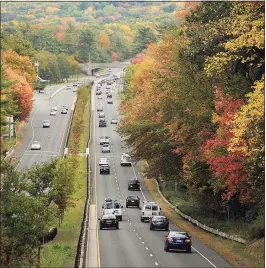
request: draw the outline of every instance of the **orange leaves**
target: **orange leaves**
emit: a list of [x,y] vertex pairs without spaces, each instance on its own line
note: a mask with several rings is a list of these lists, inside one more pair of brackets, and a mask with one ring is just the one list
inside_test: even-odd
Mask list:
[[6,73],[11,81],[16,81],[16,83],[12,86],[14,99],[18,101],[19,113],[18,118],[21,120],[27,120],[32,109],[32,105],[33,89],[32,84],[36,79],[36,75],[35,70],[29,58],[25,56],[20,56],[13,51],[10,50],[3,53],[2,56],[3,65],[5,73]]
[[60,9],[56,8],[58,7],[47,7],[46,10],[46,12],[50,14],[53,14]]
[[56,34],[56,39],[60,40],[61,41],[65,40],[64,39],[64,37],[62,33],[58,32]]
[[112,55],[112,59],[113,61],[117,61],[118,57],[118,56],[117,52],[113,52]]

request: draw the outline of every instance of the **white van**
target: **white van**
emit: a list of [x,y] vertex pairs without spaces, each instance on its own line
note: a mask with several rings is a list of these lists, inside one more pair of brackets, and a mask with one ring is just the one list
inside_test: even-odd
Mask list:
[[148,220],[151,218],[156,215],[160,215],[161,208],[159,206],[156,202],[146,201],[145,203],[143,200],[143,206],[141,212],[141,222],[145,222],[143,221]]
[[103,211],[103,215],[110,214],[114,214],[118,220],[122,221],[122,209],[120,209],[124,207],[117,201],[115,200],[112,202],[106,202],[103,206],[102,204]]

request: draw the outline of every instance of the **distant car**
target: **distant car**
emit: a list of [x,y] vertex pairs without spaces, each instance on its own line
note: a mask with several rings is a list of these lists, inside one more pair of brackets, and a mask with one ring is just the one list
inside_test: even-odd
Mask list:
[[128,208],[130,206],[135,206],[139,208],[140,206],[140,198],[138,196],[134,195],[131,195],[127,197],[126,202],[126,208]]
[[118,120],[116,119],[112,119],[111,122],[111,124],[118,124]]
[[108,197],[106,199],[105,197],[105,202],[113,202],[112,198]]
[[173,249],[182,250],[186,250],[186,252],[191,253],[191,247],[192,243],[191,239],[192,237],[188,234],[186,232],[170,231],[166,237],[165,242],[164,249],[166,252],[170,252],[168,251]]
[[99,122],[99,127],[107,127],[107,123],[105,119],[100,119]]
[[61,114],[67,114],[68,110],[67,112],[67,109],[63,108],[65,109],[62,109]]
[[119,221],[114,214],[105,214],[107,215],[102,215],[100,219],[99,217],[100,223],[100,230],[102,230],[104,228],[114,228],[119,229]]
[[169,231],[169,221],[167,217],[160,215],[158,216],[154,216],[151,218],[150,219],[150,230],[158,229],[162,229],[168,231]]
[[53,110],[57,111],[58,110],[57,106],[55,106],[50,109]]
[[73,83],[73,87],[78,87],[78,84],[77,83]]
[[110,168],[109,164],[102,164],[104,165],[100,165],[100,174],[110,174]]
[[98,117],[101,118],[105,118],[105,113],[103,112],[99,112]]
[[107,96],[107,98],[112,98],[112,94],[110,93],[108,93]]
[[96,95],[102,95],[102,91],[101,90],[97,90],[96,93]]
[[98,95],[98,99],[102,99],[102,95]]
[[140,190],[140,184],[139,180],[135,179],[133,179],[129,181],[128,184],[128,190]]
[[82,85],[82,82],[80,81],[77,82],[78,85]]
[[112,72],[110,68],[108,69],[109,73]]
[[100,78],[100,74],[96,74],[96,78]]
[[102,150],[102,153],[110,153],[110,146],[107,144],[103,144],[102,148],[101,152]]
[[146,220],[151,220],[149,219],[157,215],[158,216],[160,215],[161,209],[158,203],[151,201],[143,201],[143,205],[141,209],[141,222],[144,222]]
[[71,90],[72,87],[69,85],[67,86],[66,87],[67,90]]
[[72,90],[72,92],[77,92],[78,89],[74,87]]
[[113,100],[112,99],[108,99],[107,102],[107,104],[113,104]]
[[[111,80],[107,80],[107,84],[106,89],[107,87],[108,85],[109,87],[112,83],[112,81]],[[110,87],[110,88],[111,88],[112,87]]]
[[111,90],[111,84],[107,84],[109,83],[107,81],[106,90]]
[[110,142],[110,137],[108,136],[101,136],[100,139],[100,145],[107,144],[111,143]]
[[44,120],[43,123],[43,128],[50,128],[50,121],[48,120]]
[[99,112],[103,112],[103,107],[98,107],[97,110]]
[[41,145],[39,141],[33,141],[31,145],[31,150],[41,150]]
[[62,108],[67,110],[68,112],[68,106],[67,105],[63,105]]
[[45,90],[43,89],[39,89],[39,93],[45,93]]
[[51,110],[50,115],[52,116],[56,116],[57,112],[56,110]]
[[107,164],[108,166],[109,162],[108,164],[108,159],[106,158],[100,158],[99,163],[100,167],[102,165],[106,165]]
[[132,166],[132,161],[130,155],[126,154],[123,154],[121,157],[120,165],[123,166]]

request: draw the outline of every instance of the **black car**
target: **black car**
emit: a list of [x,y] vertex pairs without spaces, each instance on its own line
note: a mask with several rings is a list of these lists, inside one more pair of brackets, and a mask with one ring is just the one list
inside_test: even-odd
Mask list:
[[139,180],[133,179],[132,181],[131,179],[128,183],[128,190],[140,190],[140,184]]
[[112,98],[112,94],[110,93],[108,93],[107,96],[107,98]]
[[159,229],[163,229],[167,231],[169,230],[169,220],[164,216],[158,215],[160,216],[153,216],[150,220],[150,230]]
[[119,229],[119,221],[114,214],[105,214],[104,216],[103,214],[101,218],[99,218],[100,222],[100,230],[102,230],[104,228],[114,228]]
[[101,90],[97,90],[99,91],[96,91],[96,95],[102,95],[102,91]]
[[101,165],[100,168],[100,174],[110,174],[110,166],[107,164],[103,164],[105,165]]
[[191,236],[186,233],[187,232],[170,231],[166,237],[164,249],[167,253],[170,250],[175,249],[182,250],[186,250],[186,252],[191,253]]
[[100,119],[99,122],[99,127],[107,127],[107,123],[105,119]]
[[135,206],[139,208],[140,206],[140,199],[139,197],[134,195],[131,195],[127,197],[126,202],[126,208],[128,208],[130,206]]

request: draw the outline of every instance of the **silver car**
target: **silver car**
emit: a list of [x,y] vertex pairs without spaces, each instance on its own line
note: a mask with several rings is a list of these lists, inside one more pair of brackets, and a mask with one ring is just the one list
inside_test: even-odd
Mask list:
[[44,120],[43,123],[43,128],[50,128],[50,121],[48,120]]
[[110,148],[109,144],[103,144],[102,149],[102,153],[110,153]]
[[118,120],[116,119],[112,119],[111,122],[111,124],[118,124]]
[[57,113],[55,109],[54,111],[53,108],[50,113],[51,116],[56,116]]
[[41,150],[41,145],[39,141],[33,141],[31,145],[31,150]]
[[98,115],[99,118],[105,118],[105,113],[104,112],[100,112]]
[[61,114],[67,114],[67,109],[63,108],[65,109],[62,109]]

